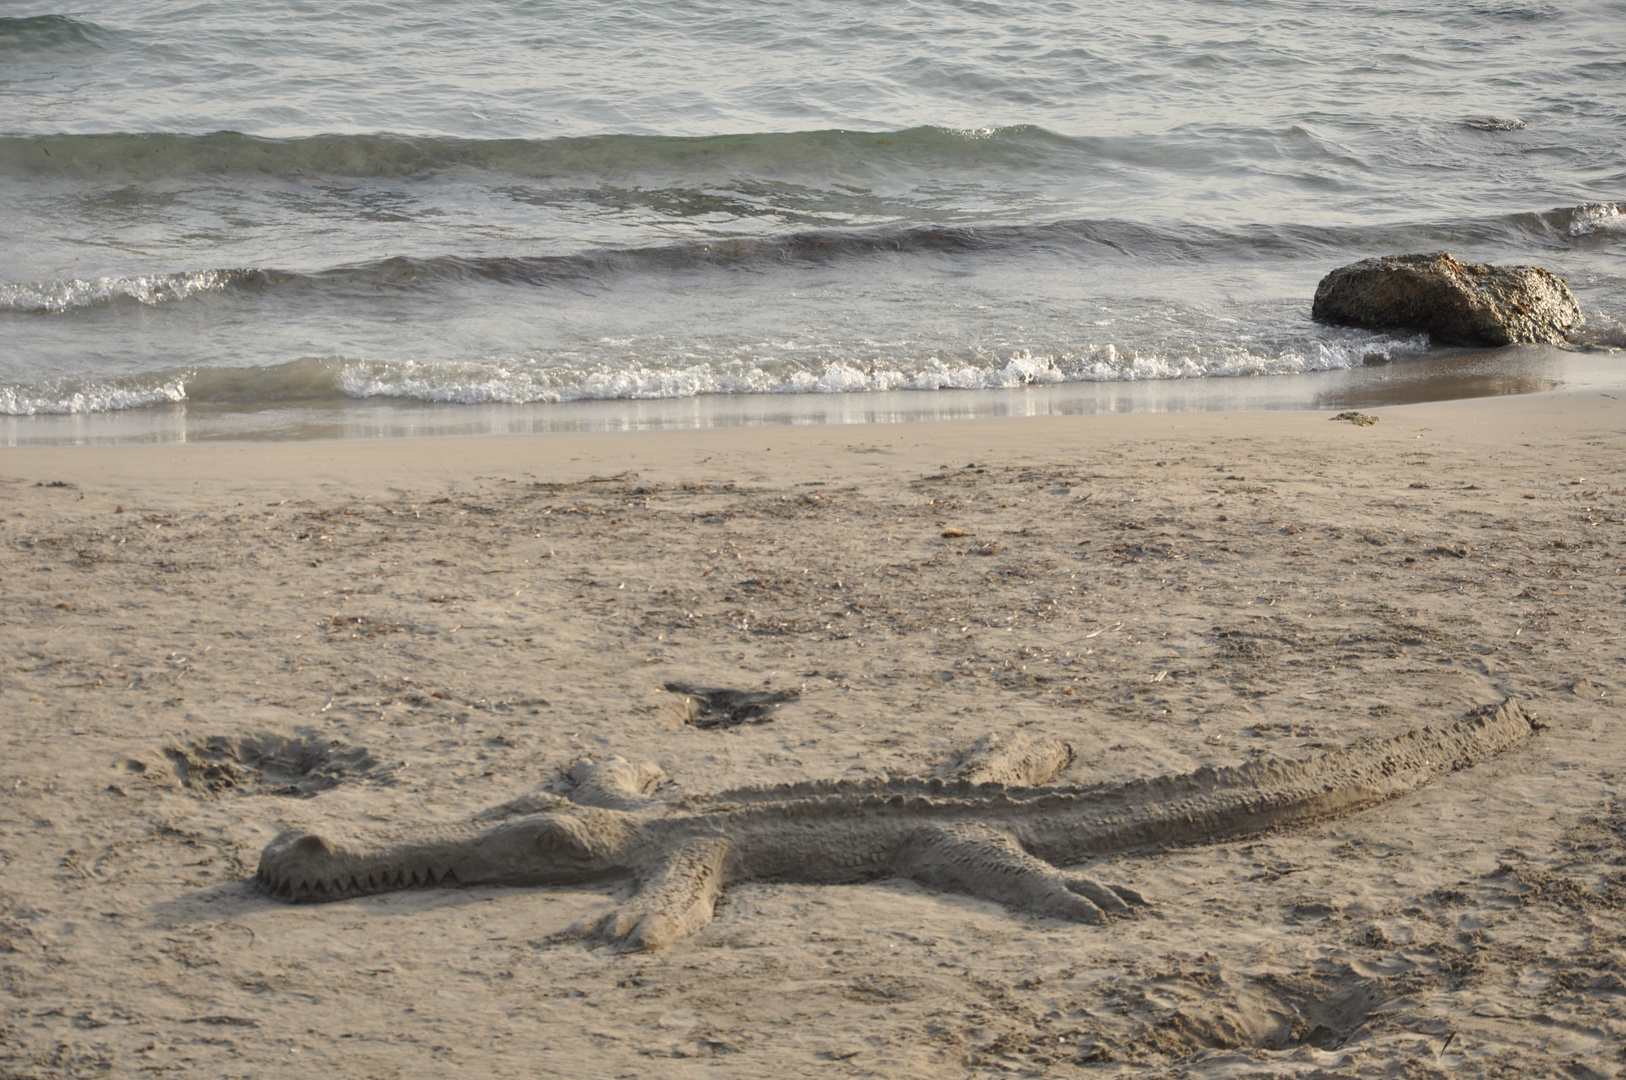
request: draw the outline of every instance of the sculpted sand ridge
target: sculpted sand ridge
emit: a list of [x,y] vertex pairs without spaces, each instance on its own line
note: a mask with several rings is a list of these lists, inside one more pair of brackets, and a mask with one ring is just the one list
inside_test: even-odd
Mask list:
[[[564,885],[631,874],[640,888],[624,908],[579,929],[626,949],[655,949],[671,944],[708,923],[723,886],[742,879],[845,884],[894,874],[1045,916],[1096,924],[1146,903],[1136,891],[1057,868],[1096,857],[1151,847],[1193,845],[1352,812],[1414,790],[1440,775],[1481,761],[1528,737],[1533,727],[1517,703],[1510,701],[1445,728],[1421,728],[1390,739],[1300,761],[1268,760],[1117,785],[1022,787],[935,778],[780,785],[667,804],[647,796],[664,774],[654,765],[634,766],[619,758],[573,770],[578,798],[526,798],[484,813],[467,827],[375,846],[337,844],[315,833],[290,830],[266,846],[256,879],[271,895],[291,901],[333,900],[412,887],[457,884]],[[990,746],[961,767],[971,777],[1071,760],[1070,748],[1053,743],[1031,748]]]

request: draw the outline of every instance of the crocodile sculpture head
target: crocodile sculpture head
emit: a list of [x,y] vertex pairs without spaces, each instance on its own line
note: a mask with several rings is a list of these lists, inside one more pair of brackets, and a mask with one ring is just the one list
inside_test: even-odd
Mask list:
[[482,814],[471,826],[438,831],[397,844],[354,844],[301,830],[285,831],[263,850],[257,880],[270,895],[289,901],[328,901],[419,886],[463,884],[564,885],[629,873],[634,865],[639,832],[635,814],[566,802],[541,812],[525,812],[535,799]]

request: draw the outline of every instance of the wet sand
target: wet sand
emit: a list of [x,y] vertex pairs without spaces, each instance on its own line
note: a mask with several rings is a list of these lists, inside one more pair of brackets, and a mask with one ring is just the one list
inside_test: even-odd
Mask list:
[[[1626,1043],[1626,810],[1621,799],[1626,411],[1620,381],[1553,393],[1377,408],[1374,426],[1329,421],[1328,411],[1102,415],[908,424],[356,442],[7,449],[0,459],[5,729],[0,775],[0,1073],[7,1075],[761,1075],[1615,1075]],[[1151,912],[1101,928],[1051,921],[891,879],[858,886],[740,884],[701,933],[659,954],[617,955],[553,937],[626,895],[606,888],[420,890],[329,905],[284,906],[248,886],[260,848],[285,827],[413,832],[558,783],[581,756],[654,761],[674,778],[661,798],[798,779],[924,774],[991,733],[1063,738],[1075,748],[1068,783],[1108,782],[1322,751],[1460,717],[1511,696],[1545,725],[1530,742],[1378,809],[1264,837],[1098,860],[1088,871],[1145,893]],[[669,682],[801,692],[764,723],[706,729],[687,724]]]

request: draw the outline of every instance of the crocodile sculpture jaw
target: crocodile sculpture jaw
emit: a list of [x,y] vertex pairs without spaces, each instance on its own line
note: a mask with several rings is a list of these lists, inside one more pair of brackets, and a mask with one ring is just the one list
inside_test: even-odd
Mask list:
[[731,791],[669,804],[648,797],[665,774],[617,759],[576,767],[571,797],[530,796],[484,812],[465,825],[397,843],[349,844],[294,830],[278,837],[262,853],[257,881],[272,896],[293,902],[334,900],[410,887],[455,884],[558,885],[632,876],[638,889],[627,905],[576,931],[628,950],[662,948],[707,925],[722,887],[743,880],[849,884],[896,874],[1040,915],[1090,923],[1128,914],[1146,902],[1136,892],[1057,867],[1128,851],[1207,843],[1356,811],[1405,794],[1448,772],[1488,759],[1531,735],[1532,723],[1511,700],[1444,728],[1428,728],[1302,761],[1270,760],[1116,785],[1044,786],[1072,757],[1063,743],[987,749],[965,762],[960,779],[818,782]]

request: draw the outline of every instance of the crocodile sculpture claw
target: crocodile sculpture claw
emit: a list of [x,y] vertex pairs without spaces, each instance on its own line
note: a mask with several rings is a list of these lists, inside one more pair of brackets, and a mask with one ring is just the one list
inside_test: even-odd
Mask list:
[[257,880],[269,895],[289,902],[328,901],[406,888],[463,884],[555,885],[633,877],[637,891],[621,908],[570,931],[624,950],[661,949],[706,926],[724,886],[746,880],[849,884],[894,875],[1038,915],[1088,924],[1131,916],[1148,902],[1136,891],[1060,868],[1122,852],[1215,842],[1357,811],[1415,790],[1445,773],[1484,761],[1528,737],[1534,728],[1517,703],[1510,701],[1443,728],[1429,727],[1301,761],[1271,760],[1113,785],[1043,786],[1071,761],[1071,750],[1061,743],[981,745],[958,769],[959,779],[816,782],[743,789],[669,803],[651,797],[664,773],[618,759],[575,767],[573,796],[531,795],[482,813],[464,826],[390,843],[347,843],[300,831],[285,832],[263,850]]

